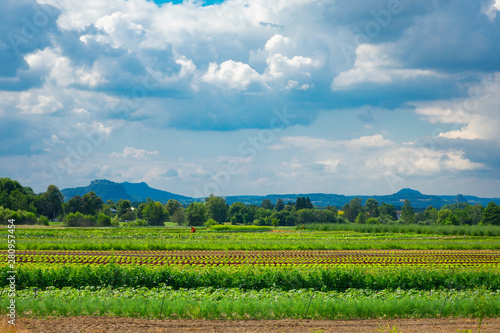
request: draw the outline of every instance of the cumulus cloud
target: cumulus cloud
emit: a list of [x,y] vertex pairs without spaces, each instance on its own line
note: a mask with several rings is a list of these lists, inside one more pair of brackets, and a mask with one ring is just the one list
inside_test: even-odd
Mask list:
[[[257,0],[253,1],[233,0],[206,7],[201,1],[157,4],[144,0],[91,0],[83,2],[51,0],[20,0],[0,3],[0,136],[5,144],[0,149],[2,155],[24,155],[46,161],[64,161],[71,150],[75,152],[90,132],[100,142],[78,167],[68,171],[79,181],[95,176],[124,180],[178,181],[188,182],[187,193],[192,189],[194,180],[210,178],[209,169],[218,167],[217,157],[232,155],[240,142],[251,142],[244,134],[273,127],[274,110],[286,108],[295,118],[281,125],[263,163],[257,166],[246,165],[241,185],[259,179],[285,189],[292,175],[297,178],[299,189],[307,189],[310,184],[333,184],[332,175],[351,184],[365,178],[375,181],[388,169],[399,173],[400,157],[419,150],[411,143],[419,140],[419,129],[440,126],[436,147],[420,156],[413,164],[415,175],[432,178],[445,173],[472,174],[478,170],[491,176],[500,166],[492,156],[498,149],[500,120],[498,114],[500,58],[498,0],[438,1],[427,2],[403,0],[394,8],[389,1]],[[159,161],[161,156],[171,156],[171,151],[156,145],[148,133],[177,142],[176,131],[185,131],[196,137],[201,146],[192,149],[198,154],[221,147],[214,160],[198,158],[187,148],[174,153],[187,158],[184,162]],[[320,113],[335,114],[319,133],[313,128]],[[207,138],[214,133],[225,136],[215,144]],[[402,121],[408,107],[413,107],[416,112]],[[364,114],[346,115],[356,108],[367,110]],[[150,158],[149,166],[140,165],[140,158]],[[142,129],[140,136],[129,129]]]
[[385,49],[375,45],[363,44],[356,49],[356,60],[352,69],[341,73],[332,81],[332,89],[340,89],[361,83],[372,83],[387,84],[417,78],[420,76],[437,76],[437,74],[429,70],[424,70],[405,68],[399,64],[387,54],[384,54]]
[[450,123],[463,124],[460,128],[438,134],[440,137],[452,139],[465,139],[472,140],[477,139],[498,141],[500,137],[498,129],[500,125],[499,105],[500,97],[500,75],[496,74],[493,76],[486,76],[481,83],[473,85],[469,88],[469,95],[470,96],[452,101],[440,101],[433,103],[427,103],[426,106],[416,108],[416,112],[422,115],[429,121],[435,123]]
[[149,157],[155,156],[159,156],[159,151],[155,150],[156,151],[148,151],[144,149],[139,149],[131,147],[125,147],[122,153],[113,152],[110,157],[117,158],[130,158],[142,160]]
[[220,87],[242,90],[246,90],[251,83],[263,83],[263,80],[260,74],[258,73],[247,64],[230,60],[228,60],[219,65],[215,63],[210,63],[207,73],[202,77],[202,81],[216,85]]

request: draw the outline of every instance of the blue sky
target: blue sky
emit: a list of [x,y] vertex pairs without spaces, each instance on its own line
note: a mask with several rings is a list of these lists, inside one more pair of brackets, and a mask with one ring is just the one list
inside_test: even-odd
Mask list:
[[41,193],[52,183],[61,188],[87,185],[93,179],[136,182],[146,181],[150,186],[189,196],[318,192],[349,194],[389,194],[407,186],[431,194],[465,194],[500,197],[500,102],[500,0],[431,1],[389,0],[364,1],[316,0],[245,1],[241,0],[205,1],[90,0],[85,2],[68,0],[23,0],[0,2],[0,176],[13,178]]

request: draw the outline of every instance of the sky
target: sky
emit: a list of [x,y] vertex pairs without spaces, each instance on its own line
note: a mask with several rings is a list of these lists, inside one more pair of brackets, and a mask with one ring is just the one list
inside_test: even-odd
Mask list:
[[412,188],[427,194],[462,194],[500,198],[500,0],[350,0],[227,0],[223,1],[71,0],[7,0],[0,3],[0,176],[15,179],[41,193],[52,183],[61,188],[87,186],[93,179],[107,179],[118,182],[146,182],[152,187],[188,196],[303,193],[332,193],[350,195],[378,195],[394,193],[402,188]]

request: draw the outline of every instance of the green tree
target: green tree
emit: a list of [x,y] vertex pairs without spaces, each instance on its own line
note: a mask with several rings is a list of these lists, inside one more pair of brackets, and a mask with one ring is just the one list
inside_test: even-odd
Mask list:
[[379,213],[379,216],[384,215],[390,216],[393,221],[397,220],[397,213],[395,208],[393,204],[391,204],[381,203],[378,209]]
[[496,205],[494,202],[490,202],[484,210],[483,209],[481,223],[485,225],[500,225],[500,206]]
[[84,203],[82,199],[78,194],[70,199],[64,204],[63,205],[64,214],[67,215],[71,213],[83,212],[84,210]]
[[405,199],[403,209],[402,207],[401,215],[401,219],[402,223],[409,224],[414,223],[415,219],[415,213],[412,207],[411,202],[407,199]]
[[171,222],[173,222],[179,225],[179,226],[186,225],[187,223],[187,219],[185,211],[185,209],[181,207],[179,207],[174,213],[171,217]]
[[205,204],[207,211],[208,217],[213,219],[219,223],[225,223],[228,219],[228,210],[229,208],[224,198],[216,196],[212,194],[206,199]]
[[91,191],[82,196],[82,198],[84,209],[83,214],[92,215],[96,215],[98,211],[102,209],[103,204],[104,204],[101,198],[96,195],[94,191]]
[[130,211],[131,211],[132,205],[130,201],[131,200],[121,200],[116,204],[118,204],[117,208],[117,212],[118,218],[120,218],[121,219],[123,215],[124,215]]
[[171,217],[172,216],[173,216],[177,210],[181,208],[182,206],[182,205],[179,201],[172,199],[171,199],[167,201],[166,208],[169,213]]
[[275,210],[278,212],[284,209],[285,207],[284,201],[280,198],[278,198],[276,203],[274,207],[274,211]]
[[102,227],[107,227],[111,226],[111,218],[108,216],[102,213],[100,214],[99,215],[97,221],[97,226]]
[[190,226],[201,226],[206,222],[207,218],[206,206],[202,203],[196,202],[192,202],[187,208],[186,213],[189,227]]
[[64,202],[64,198],[62,194],[58,188],[54,185],[50,185],[47,189],[47,191],[39,196],[37,204],[37,209],[38,213],[46,216],[52,219],[56,219],[56,217],[62,214],[63,210],[62,206]]
[[345,217],[351,222],[355,222],[356,219],[359,214],[362,210],[362,200],[358,197],[351,199],[349,203],[345,205],[344,205],[343,209]]
[[428,206],[424,212],[424,216],[426,220],[430,221],[432,223],[437,223],[438,217],[438,213],[437,209],[432,206]]
[[373,198],[369,198],[365,203],[365,205],[367,212],[370,217],[377,217],[379,216],[378,205],[379,205],[378,201],[374,200]]
[[142,211],[142,215],[144,219],[148,222],[148,225],[153,226],[164,226],[164,222],[168,221],[169,219],[168,211],[165,210],[163,206],[160,202],[149,201],[146,205]]
[[268,210],[272,210],[273,208],[273,206],[270,199],[263,199],[262,203],[261,204],[261,208]]
[[355,220],[355,223],[360,224],[366,224],[369,218],[367,212],[361,211],[358,215]]
[[441,209],[438,213],[438,218],[437,223],[441,225],[458,225],[459,223],[458,219],[456,217],[453,212],[449,209]]
[[0,178],[0,205],[7,209],[14,210],[22,210],[32,212],[36,212],[35,200],[36,196],[32,195],[33,191],[29,188],[24,188],[19,182],[12,180],[8,178]]

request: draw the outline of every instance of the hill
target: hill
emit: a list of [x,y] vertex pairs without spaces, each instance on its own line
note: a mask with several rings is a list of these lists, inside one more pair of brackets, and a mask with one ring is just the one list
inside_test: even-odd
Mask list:
[[133,200],[132,196],[128,194],[125,188],[122,184],[117,183],[107,180],[94,180],[88,186],[84,187],[68,188],[60,190],[64,197],[65,202],[66,201],[77,195],[82,196],[87,193],[93,191],[105,202],[109,200],[117,201],[121,199],[128,200]]
[[133,199],[132,201],[146,201],[148,197],[156,201],[164,203],[168,202],[168,200],[173,199],[183,203],[193,201],[192,198],[180,195],[165,191],[152,188],[145,182],[137,183],[124,182],[120,184],[125,188],[127,192]]
[[104,179],[92,181],[89,186],[63,189],[61,191],[66,201],[76,195],[82,196],[87,193],[93,191],[105,202],[108,200],[118,201],[120,199],[145,202],[148,198],[165,203],[170,199],[174,199],[184,203],[194,200],[191,198],[160,190],[149,187],[149,185],[144,182],[140,183],[128,183],[130,182],[118,183]]
[[[336,194],[315,193],[293,194],[273,194],[262,196],[249,195],[229,196],[224,197],[229,205],[238,201],[248,204],[260,205],[263,199],[270,199],[274,204],[279,198],[286,202],[291,201],[295,202],[297,197],[308,196],[313,204],[318,207],[334,206],[341,207],[357,196],[362,199],[363,203],[370,197],[381,203],[393,204],[396,208],[404,205],[404,200],[408,199],[414,208],[425,208],[431,205],[437,209],[445,205],[460,202],[467,202],[471,204],[479,204],[486,206],[489,202],[493,201],[500,205],[500,199],[496,198],[481,198],[473,196],[461,195],[451,196],[427,195],[413,189],[405,188],[395,193],[388,195],[378,195],[368,196],[364,195],[352,196],[348,196]],[[144,182],[138,183],[132,183],[128,182],[118,183],[107,180],[93,180],[89,186],[85,187],[69,188],[61,190],[64,196],[66,201],[76,195],[82,196],[86,193],[93,191],[105,201],[110,199],[116,202],[121,199],[145,202],[147,198],[164,203],[171,199],[187,204],[195,200],[199,200],[203,198],[197,199],[153,188]]]

